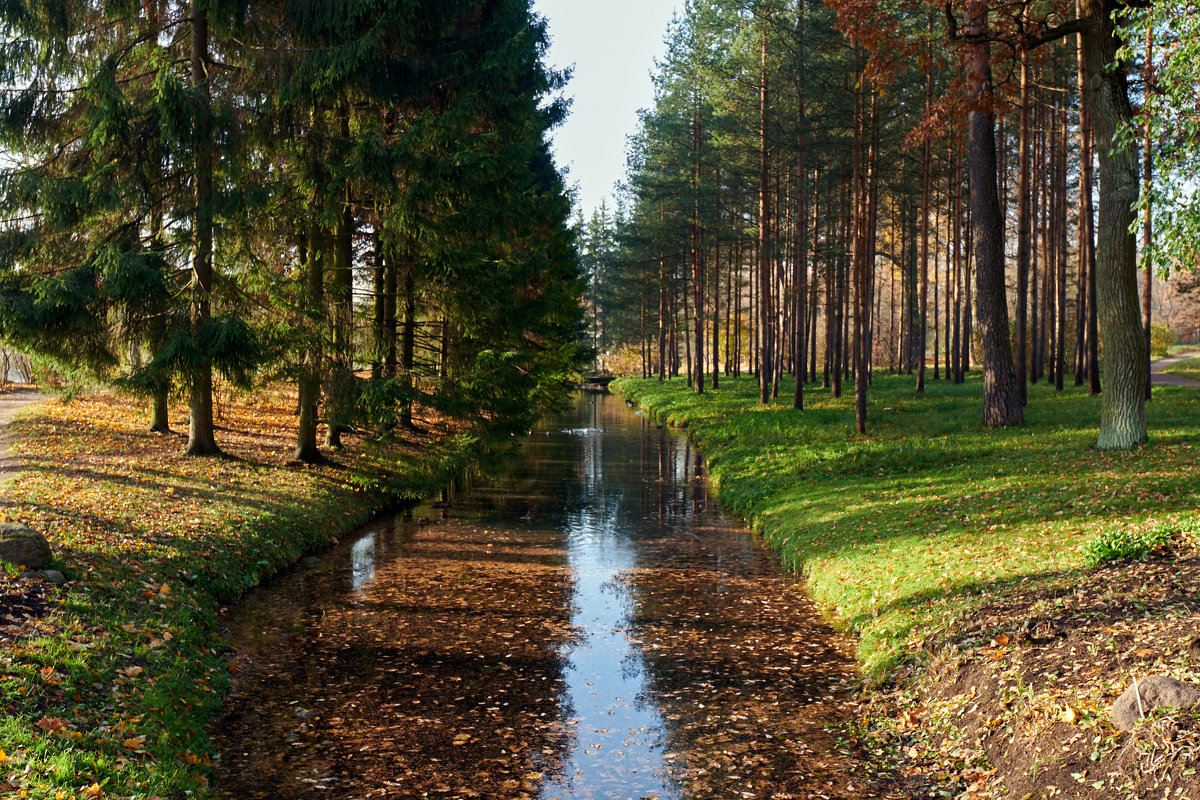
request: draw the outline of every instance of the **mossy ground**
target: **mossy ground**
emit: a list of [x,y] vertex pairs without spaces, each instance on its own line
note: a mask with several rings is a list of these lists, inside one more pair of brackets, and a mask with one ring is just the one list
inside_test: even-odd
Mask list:
[[[65,405],[51,401],[32,407],[16,425],[27,471],[0,493],[0,521],[24,522],[47,534],[56,552],[56,565],[72,580],[60,589],[19,578],[11,568],[0,580],[0,762],[0,795],[37,798],[177,798],[206,795],[211,751],[206,727],[223,700],[229,679],[214,612],[262,580],[294,563],[302,554],[327,545],[388,506],[435,491],[466,466],[479,449],[479,440],[435,423],[425,435],[385,444],[354,439],[326,465],[314,468],[290,464],[294,400],[286,391],[222,396],[218,437],[230,457],[199,459],[181,457],[183,438],[146,433],[142,405],[113,395],[87,396]],[[183,429],[181,409],[171,419]]]
[[1059,394],[1045,384],[1032,387],[1024,427],[993,430],[982,425],[979,378],[958,386],[932,380],[923,396],[915,393],[913,377],[877,374],[871,387],[868,434],[855,434],[852,397],[833,399],[827,391],[809,389],[804,412],[792,410],[790,397],[759,407],[754,378],[726,379],[719,390],[695,396],[684,382],[628,379],[617,382],[618,392],[670,424],[683,426],[704,452],[720,499],[762,534],[789,566],[806,574],[811,593],[858,637],[860,662],[869,678],[883,681],[903,665],[922,658],[922,644],[954,625],[964,614],[1016,592],[1082,575],[1096,565],[1088,543],[1117,529],[1133,531],[1190,519],[1200,507],[1200,483],[1194,479],[1200,458],[1200,393],[1186,388],[1158,387],[1148,409],[1150,446],[1126,453],[1094,451],[1101,401],[1073,388]]

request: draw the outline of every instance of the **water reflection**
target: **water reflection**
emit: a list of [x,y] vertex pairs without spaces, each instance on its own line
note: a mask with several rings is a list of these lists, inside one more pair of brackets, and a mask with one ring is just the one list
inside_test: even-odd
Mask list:
[[227,798],[406,797],[506,800],[695,800],[750,796],[866,797],[823,727],[835,717],[835,697],[853,672],[843,644],[752,538],[728,522],[710,499],[700,455],[685,438],[629,411],[617,397],[584,395],[566,415],[547,421],[499,474],[459,482],[433,502],[372,526],[308,568],[257,593],[230,622],[240,676],[229,711],[218,730],[220,795]]
[[[543,800],[595,797],[676,797],[679,789],[666,773],[662,746],[663,720],[656,707],[647,700],[645,667],[640,651],[628,639],[635,605],[622,576],[636,566],[636,553],[627,540],[628,532],[620,527],[623,492],[606,481],[605,438],[599,428],[588,428],[579,463],[582,492],[565,521],[567,556],[574,583],[572,624],[581,638],[567,650],[562,705],[578,733],[557,780],[547,781],[540,792]],[[594,398],[590,408],[595,415],[601,401]],[[579,436],[580,428],[562,432]]]
[[376,548],[378,536],[378,531],[371,530],[354,541],[351,547],[350,556],[350,566],[352,589],[355,593],[359,593],[370,583],[375,579],[376,569]]

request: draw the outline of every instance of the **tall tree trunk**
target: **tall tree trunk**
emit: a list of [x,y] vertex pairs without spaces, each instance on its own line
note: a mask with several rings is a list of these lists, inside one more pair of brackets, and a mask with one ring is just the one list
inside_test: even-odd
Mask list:
[[[1039,297],[1039,268],[1037,238],[1037,231],[1042,228],[1037,223],[1041,206],[1039,190],[1041,184],[1039,176],[1043,161],[1042,138],[1040,134],[1041,109],[1039,105],[1034,108],[1035,118],[1033,124],[1035,133],[1032,144],[1032,173],[1029,178],[1030,186],[1030,205],[1029,212],[1031,228],[1029,243],[1030,269],[1030,309],[1031,313],[1030,348],[1030,381],[1034,383],[1040,380],[1042,372],[1041,351],[1042,336]],[[1030,101],[1036,104],[1038,96],[1036,82],[1030,94]]]
[[307,340],[298,385],[299,418],[294,460],[305,463],[323,463],[325,459],[317,446],[318,411],[321,389],[323,358],[320,343],[325,322],[324,295],[324,263],[328,244],[316,225],[312,224],[309,232],[303,273],[304,281],[302,305],[305,330]]
[[720,303],[721,291],[720,268],[720,240],[719,233],[714,239],[713,299],[712,330],[711,348],[712,352],[712,373],[711,384],[713,389],[719,389],[719,374],[721,367],[720,360]]
[[954,174],[953,219],[954,237],[953,255],[954,265],[954,305],[953,344],[952,351],[954,384],[963,383],[962,350],[961,340],[963,335],[962,280],[962,237],[963,233],[962,214],[962,201],[961,158],[956,146],[953,154]]
[[382,375],[386,378],[394,378],[397,373],[397,318],[398,267],[393,258],[385,253],[383,257],[384,286],[383,323],[385,344],[383,355]]
[[769,232],[770,228],[770,190],[768,176],[768,120],[769,95],[767,65],[767,42],[765,26],[761,35],[760,56],[760,94],[759,201],[759,282],[759,399],[761,404],[767,404],[771,398],[773,367],[773,337],[771,327],[774,319],[771,300],[771,261]]
[[932,323],[934,338],[933,347],[934,365],[933,380],[940,380],[941,373],[939,368],[940,358],[940,305],[938,271],[939,259],[938,255],[939,247],[938,242],[941,220],[941,208],[937,200],[936,183],[935,185],[933,204],[934,209],[933,236],[933,263],[932,286],[933,290]]
[[[917,352],[918,361],[917,370],[917,393],[923,393],[925,389],[928,322],[929,267],[930,201],[930,193],[932,162],[932,142],[927,138],[924,144],[922,154],[922,183],[920,273],[920,316]],[[931,106],[933,89],[932,74],[926,77],[926,110]]]
[[867,264],[868,188],[869,178],[867,174],[869,159],[865,153],[867,136],[861,77],[856,84],[854,96],[854,143],[853,148],[854,226],[853,264],[855,293],[854,340],[856,428],[859,434],[865,434],[866,427],[868,375],[866,367],[867,357],[867,332],[865,328],[869,303],[866,287],[867,277]]
[[659,306],[658,355],[658,379],[661,383],[666,378],[667,338],[668,310],[665,265],[664,258],[660,255],[658,260],[659,270],[658,290]]
[[1083,97],[1083,56],[1081,49],[1078,53],[1078,88],[1080,92],[1079,136],[1080,172],[1078,205],[1077,248],[1076,352],[1074,385],[1081,386],[1085,377],[1089,374],[1087,328],[1089,314],[1088,303],[1088,251],[1091,238],[1088,228],[1088,220],[1085,215],[1085,203],[1090,204],[1090,180],[1091,165],[1088,147],[1086,102]]
[[1020,105],[1018,172],[1017,292],[1016,315],[1017,338],[1016,377],[1021,405],[1027,405],[1027,324],[1028,282],[1030,263],[1030,190],[1029,95],[1030,73],[1029,54],[1027,50],[1021,50]]
[[[213,268],[212,254],[213,234],[212,180],[214,161],[212,134],[211,87],[209,69],[207,6],[199,0],[190,0],[190,61],[191,81],[197,104],[194,126],[194,181],[196,205],[193,230],[192,291],[191,321],[194,335],[210,323]],[[216,442],[213,415],[213,377],[211,360],[202,359],[191,378],[189,434],[186,455],[217,455],[221,452]]]
[[385,294],[386,278],[379,230],[380,224],[378,217],[373,221],[374,231],[372,235],[373,243],[372,298],[372,329],[373,351],[371,365],[371,375],[374,380],[383,378],[383,357],[387,347],[385,318],[386,310],[386,301]]
[[1067,174],[1068,116],[1064,105],[1061,121],[1061,137],[1060,160],[1058,184],[1059,210],[1057,228],[1058,239],[1057,252],[1058,271],[1056,280],[1057,294],[1057,335],[1055,389],[1060,391],[1064,388],[1066,312],[1067,258],[1068,243],[1067,232]]
[[1049,120],[1044,133],[1045,140],[1044,149],[1049,155],[1043,173],[1043,223],[1042,227],[1043,275],[1043,328],[1044,340],[1043,364],[1048,382],[1055,381],[1056,303],[1057,268],[1056,251],[1057,246],[1058,200],[1057,166],[1059,161],[1057,131],[1057,106],[1052,104],[1049,110]]
[[[965,231],[964,272],[963,339],[962,343],[963,351],[961,361],[964,381],[971,368],[973,361],[973,340],[975,306],[973,297],[974,285],[972,278],[975,273],[976,261],[974,245],[973,213],[968,203],[966,212]],[[970,179],[968,175],[968,193],[970,193]]]
[[804,387],[806,352],[808,282],[808,225],[806,147],[807,128],[804,77],[804,19],[805,15],[804,0],[797,0],[797,26],[796,30],[798,58],[795,76],[797,99],[797,150],[796,185],[797,208],[796,213],[795,250],[793,256],[794,326],[793,353],[795,382],[793,396],[793,408],[804,410]]
[[[1080,249],[1085,257],[1084,264],[1087,274],[1086,356],[1085,366],[1089,382],[1089,395],[1100,395],[1101,385],[1099,365],[1099,344],[1093,192],[1094,136],[1090,110],[1086,97],[1086,81],[1082,35],[1077,35],[1077,80],[1080,97],[1081,159],[1080,186],[1081,204],[1079,213],[1080,219]],[[1077,0],[1076,8],[1078,16],[1081,10]]]
[[1089,379],[1089,395],[1099,395],[1102,390],[1099,365],[1099,332],[1098,321],[1096,257],[1092,185],[1093,187],[1092,163],[1094,156],[1094,138],[1089,118],[1087,137],[1088,141],[1086,170],[1087,174],[1083,181],[1086,185],[1084,215],[1088,221],[1086,239],[1088,280],[1087,285],[1088,306],[1087,323],[1087,372]]
[[[1153,239],[1151,191],[1153,187],[1153,157],[1151,128],[1148,123],[1143,130],[1143,192],[1145,199],[1145,207],[1143,211],[1143,237],[1142,241],[1144,266],[1143,303],[1144,331],[1146,354],[1146,381],[1145,394],[1147,402],[1151,399],[1152,383],[1150,364],[1152,357],[1152,311],[1153,265],[1149,255]],[[1148,24],[1146,36],[1144,79],[1148,87],[1152,84],[1153,76],[1154,27]],[[1150,109],[1146,108],[1147,118]],[[1147,91],[1147,99],[1151,95]]]
[[151,419],[149,428],[149,432],[167,434],[171,433],[169,418],[169,382],[164,382],[156,384],[152,391]]
[[[326,400],[326,448],[342,449],[341,435],[347,430],[349,410],[348,393],[353,376],[353,240],[355,223],[347,192],[336,226],[332,287],[333,291],[334,349],[334,378],[327,386],[331,391]],[[348,111],[343,111],[341,123],[343,137],[349,138]]]
[[681,289],[682,299],[682,315],[679,325],[682,331],[686,358],[687,378],[689,386],[693,386],[693,367],[692,334],[688,327],[690,304],[688,288],[688,272],[684,269]]
[[407,430],[414,431],[418,430],[413,420],[414,393],[416,388],[414,371],[415,363],[416,305],[415,279],[416,275],[416,263],[410,261],[405,266],[403,294],[404,298],[404,314],[401,333],[400,363],[403,387],[407,396],[403,402],[400,419],[400,425]]
[[1055,249],[1055,261],[1058,270],[1054,280],[1057,294],[1056,310],[1058,314],[1055,330],[1056,334],[1054,387],[1058,391],[1062,391],[1063,381],[1066,377],[1067,343],[1067,107],[1063,106],[1061,117],[1060,142],[1057,183],[1058,208],[1055,232],[1057,237]]
[[693,203],[691,225],[691,250],[694,314],[695,359],[694,389],[697,394],[703,394],[705,387],[705,359],[704,350],[705,338],[704,315],[704,270],[700,223],[700,184],[701,172],[700,155],[702,143],[702,133],[699,106],[699,90],[693,87],[693,109],[691,130],[692,170],[692,183]]
[[[957,172],[955,165],[955,148],[952,142],[948,149],[947,170],[946,254],[944,304],[944,313],[945,378],[952,383],[957,383],[957,377],[953,369],[952,331],[956,317],[952,313],[954,263],[952,261],[952,241],[956,241],[954,237],[955,203],[956,192],[955,187],[955,179]],[[956,248],[953,252],[954,258],[958,257]]]
[[1117,62],[1118,38],[1111,15],[1116,4],[1113,0],[1081,0],[1082,19],[1088,24],[1083,38],[1087,81],[1087,101],[1091,109],[1099,159],[1101,188],[1097,245],[1097,305],[1105,343],[1101,424],[1096,447],[1103,450],[1132,448],[1148,441],[1145,408],[1146,362],[1143,326],[1138,307],[1136,245],[1133,207],[1139,192],[1139,173],[1136,153],[1132,148],[1113,147],[1118,128],[1133,122],[1124,63]]

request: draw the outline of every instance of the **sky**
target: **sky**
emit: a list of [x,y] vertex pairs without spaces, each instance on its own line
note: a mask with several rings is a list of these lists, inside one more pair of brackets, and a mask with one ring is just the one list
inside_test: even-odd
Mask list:
[[682,7],[682,0],[535,0],[535,10],[548,19],[551,44],[547,61],[555,68],[574,67],[574,75],[565,93],[574,100],[568,121],[552,134],[558,166],[566,168],[568,185],[577,185],[579,205],[588,217],[604,198],[612,198],[614,184],[625,176],[626,136],[636,130],[638,110],[653,105],[653,85],[650,78],[655,59],[665,53],[664,36],[676,7]]

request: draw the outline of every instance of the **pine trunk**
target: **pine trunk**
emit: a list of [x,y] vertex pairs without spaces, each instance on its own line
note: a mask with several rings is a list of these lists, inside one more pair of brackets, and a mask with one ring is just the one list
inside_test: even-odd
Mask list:
[[326,243],[314,225],[309,235],[303,274],[304,280],[302,302],[307,339],[298,385],[298,397],[299,417],[296,447],[294,454],[295,460],[304,463],[321,463],[325,461],[317,445],[318,412],[321,389],[322,355],[320,344],[321,330],[324,326],[324,264]]
[[771,299],[771,267],[769,231],[770,227],[770,190],[768,176],[768,142],[767,117],[769,98],[767,66],[767,44],[765,28],[761,40],[760,57],[761,63],[760,84],[759,199],[759,362],[758,376],[760,404],[767,404],[771,398],[771,387],[773,371],[773,345],[771,328],[773,317]]
[[[194,126],[194,146],[195,168],[194,180],[196,207],[194,215],[192,277],[192,299],[191,320],[194,335],[210,323],[213,268],[212,254],[213,234],[212,209],[213,145],[211,127],[211,87],[209,74],[207,6],[199,0],[190,0],[190,59],[191,81],[197,104]],[[216,442],[213,414],[213,376],[211,360],[202,359],[191,378],[189,434],[186,455],[217,455],[221,452]]]
[[1030,68],[1028,51],[1021,51],[1019,144],[1018,148],[1018,175],[1017,290],[1016,319],[1017,335],[1016,376],[1020,401],[1023,406],[1027,404],[1027,350],[1028,332],[1027,317],[1030,256],[1030,184],[1029,101]]
[[[1151,398],[1152,384],[1150,366],[1152,355],[1152,310],[1153,266],[1149,254],[1152,243],[1152,204],[1150,196],[1152,190],[1153,162],[1151,127],[1146,125],[1143,132],[1143,193],[1145,200],[1145,207],[1143,211],[1143,237],[1142,241],[1144,264],[1143,309],[1144,324],[1146,376],[1145,395],[1148,402]],[[1151,79],[1154,48],[1154,27],[1147,25],[1144,76],[1148,86]]]

